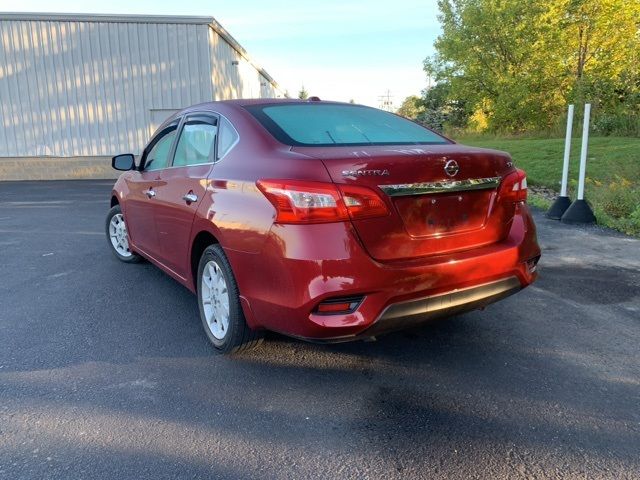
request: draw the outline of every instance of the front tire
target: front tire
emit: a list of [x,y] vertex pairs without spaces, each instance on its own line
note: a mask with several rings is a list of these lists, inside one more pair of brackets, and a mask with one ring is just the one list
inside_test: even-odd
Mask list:
[[197,281],[197,292],[200,315],[205,332],[209,340],[217,352],[226,354],[249,350],[256,347],[262,342],[263,332],[250,329],[246,323],[240,301],[238,287],[226,255],[220,245],[216,244],[208,247],[204,250],[199,263]]
[[120,261],[127,263],[137,263],[141,261],[141,257],[129,249],[129,241],[126,223],[120,205],[115,205],[108,213],[105,226],[107,239],[112,252]]

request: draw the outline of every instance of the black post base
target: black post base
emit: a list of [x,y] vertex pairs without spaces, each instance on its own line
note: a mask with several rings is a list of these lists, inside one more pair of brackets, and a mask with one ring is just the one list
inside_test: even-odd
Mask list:
[[585,200],[575,200],[562,216],[560,220],[564,223],[575,224],[592,224],[596,222],[596,219],[591,208]]
[[566,196],[558,196],[552,205],[549,209],[546,215],[549,219],[560,220],[565,212],[571,204],[570,198]]

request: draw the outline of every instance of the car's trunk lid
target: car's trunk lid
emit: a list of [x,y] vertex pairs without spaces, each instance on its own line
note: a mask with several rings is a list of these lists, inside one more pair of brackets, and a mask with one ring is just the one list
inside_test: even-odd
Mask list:
[[367,186],[375,189],[388,204],[390,216],[352,221],[365,248],[373,258],[382,261],[437,255],[481,246],[500,241],[507,235],[514,209],[512,204],[497,201],[498,186],[503,176],[514,170],[509,156],[502,152],[448,144],[448,145],[337,147],[294,147],[295,151],[321,159],[335,183]]

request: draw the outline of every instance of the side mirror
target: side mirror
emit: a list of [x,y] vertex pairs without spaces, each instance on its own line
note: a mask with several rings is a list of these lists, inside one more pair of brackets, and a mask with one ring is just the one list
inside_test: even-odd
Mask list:
[[135,169],[135,160],[133,154],[123,154],[112,157],[112,167],[117,170],[123,171],[127,171]]

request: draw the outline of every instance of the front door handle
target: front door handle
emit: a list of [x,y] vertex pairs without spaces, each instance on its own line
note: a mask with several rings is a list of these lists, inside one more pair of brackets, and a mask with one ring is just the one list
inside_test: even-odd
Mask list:
[[154,192],[153,188],[149,188],[149,189],[142,192],[150,199],[155,197],[156,195],[155,190]]
[[182,197],[183,200],[189,204],[190,203],[197,202],[198,198],[197,195],[191,192],[186,194]]

